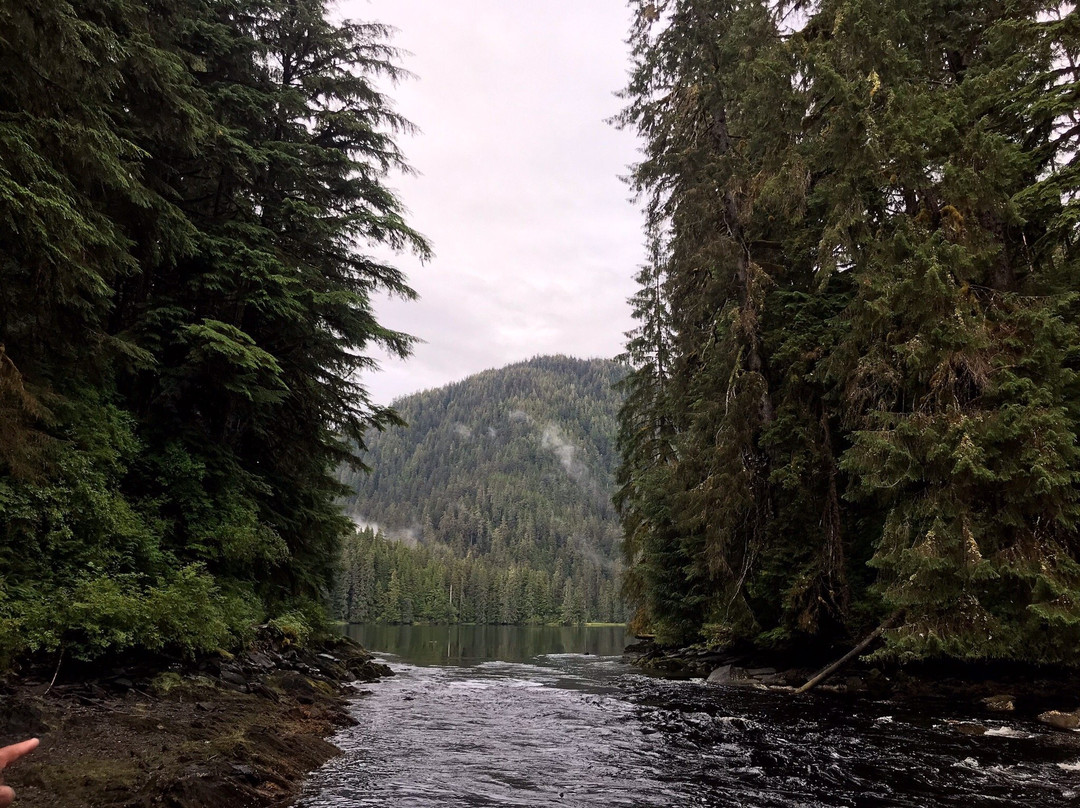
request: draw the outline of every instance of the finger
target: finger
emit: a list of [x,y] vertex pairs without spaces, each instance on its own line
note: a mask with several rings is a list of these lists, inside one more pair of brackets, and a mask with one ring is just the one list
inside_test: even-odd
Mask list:
[[0,808],[6,808],[12,804],[14,797],[14,792],[10,787],[0,786]]
[[[39,739],[33,738],[26,741],[6,747],[0,748],[0,770],[21,757],[37,748],[39,744]],[[4,808],[5,803],[2,802],[2,796],[0,796],[0,808]]]

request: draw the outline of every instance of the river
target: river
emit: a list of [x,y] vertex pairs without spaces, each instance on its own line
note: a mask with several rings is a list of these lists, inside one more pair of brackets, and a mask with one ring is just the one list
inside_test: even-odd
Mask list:
[[[626,639],[623,628],[352,626],[350,634],[383,657],[399,675],[366,688],[353,707],[357,723],[332,739],[345,752],[315,774],[297,808],[460,808],[480,806],[713,806],[731,808],[1014,806],[1055,808],[1080,802],[1080,738],[1017,719],[988,720],[984,711],[962,704],[904,704],[823,694],[800,695],[708,686],[700,680],[680,681],[653,678],[622,662],[620,654]],[[974,738],[959,731],[956,721],[978,721],[990,731]]]

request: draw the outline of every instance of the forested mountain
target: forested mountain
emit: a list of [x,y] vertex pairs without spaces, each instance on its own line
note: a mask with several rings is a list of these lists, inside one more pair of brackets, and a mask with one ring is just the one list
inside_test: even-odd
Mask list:
[[657,0],[638,3],[631,39],[635,62],[621,122],[642,134],[647,146],[632,180],[646,202],[652,253],[634,300],[639,326],[627,346],[633,372],[621,417],[619,499],[638,620],[668,639],[740,639],[772,644],[840,642],[889,620],[884,653],[898,659],[941,657],[1080,663],[1080,318],[1078,147],[1080,143],[1080,18],[1072,4],[1055,2],[880,2],[869,0]]
[[620,529],[611,501],[616,454],[614,444],[619,396],[615,387],[626,371],[617,362],[552,356],[484,372],[457,383],[404,398],[394,404],[407,426],[371,436],[365,460],[372,473],[346,472],[343,480],[357,493],[346,500],[346,511],[361,525],[376,526],[395,546],[364,532],[346,547],[346,571],[336,597],[340,615],[354,621],[455,620],[506,623],[623,619],[617,581]]
[[402,355],[411,341],[376,322],[368,301],[376,290],[412,296],[396,268],[366,254],[376,246],[428,252],[383,181],[388,171],[404,166],[393,136],[407,127],[377,85],[398,72],[382,25],[331,21],[321,0],[118,0],[114,2],[7,0],[0,7],[0,662],[37,650],[82,657],[131,648],[197,651],[232,646],[258,622],[289,611],[317,618],[348,523],[340,512],[335,471],[370,427],[394,421],[354,379],[373,344]]

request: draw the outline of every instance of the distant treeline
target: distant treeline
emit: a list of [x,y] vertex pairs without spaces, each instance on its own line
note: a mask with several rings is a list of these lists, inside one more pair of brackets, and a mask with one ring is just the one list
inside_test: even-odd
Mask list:
[[333,593],[334,613],[344,620],[357,623],[397,623],[574,624],[585,622],[625,622],[625,616],[616,581],[593,568],[590,575],[572,576],[566,566],[549,571],[516,564],[505,555],[458,558],[452,549],[436,543],[414,546],[382,537],[370,529],[363,529],[345,542],[344,571]]
[[318,620],[350,522],[340,511],[335,473],[370,427],[396,423],[391,412],[371,404],[356,375],[376,347],[402,355],[411,341],[375,321],[369,300],[376,292],[412,296],[398,270],[368,255],[399,247],[427,254],[427,245],[406,223],[383,178],[403,166],[393,135],[409,128],[378,88],[398,74],[383,26],[331,20],[322,0],[137,0],[48,2],[7,0],[0,5],[0,664],[34,651],[68,659],[134,648],[194,652],[233,646],[258,622],[289,612],[292,625]]
[[874,0],[639,0],[631,34],[634,63],[621,122],[642,135],[645,148],[632,180],[646,203],[651,254],[634,301],[639,325],[627,345],[633,372],[621,417],[618,501],[626,534],[628,589],[638,609],[637,622],[669,640],[749,641],[783,647],[846,643],[890,619],[883,654],[901,660],[941,657],[1080,664],[1080,67],[1080,14],[1073,3]]
[[553,355],[478,374],[458,383],[405,398],[395,404],[408,426],[372,436],[365,460],[373,469],[370,475],[344,471],[343,478],[356,493],[346,499],[346,509],[360,522],[379,526],[386,534],[420,546],[374,546],[396,559],[397,586],[408,593],[409,610],[384,612],[382,605],[372,606],[373,584],[386,590],[391,584],[391,567],[376,565],[375,583],[357,588],[359,565],[368,571],[371,562],[347,551],[346,572],[361,597],[353,598],[341,617],[397,621],[450,619],[448,590],[454,583],[456,619],[490,623],[621,621],[618,578],[620,530],[612,502],[618,384],[626,368],[610,360],[582,360]]

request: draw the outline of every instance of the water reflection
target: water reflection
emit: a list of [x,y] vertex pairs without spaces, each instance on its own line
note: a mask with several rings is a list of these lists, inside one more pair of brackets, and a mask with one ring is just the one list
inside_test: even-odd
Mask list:
[[543,654],[585,654],[599,656],[616,656],[621,654],[629,638],[625,626],[509,626],[487,625],[364,625],[348,625],[346,634],[373,652],[393,654],[410,663],[420,665],[472,666],[488,660],[511,662],[525,662]]

